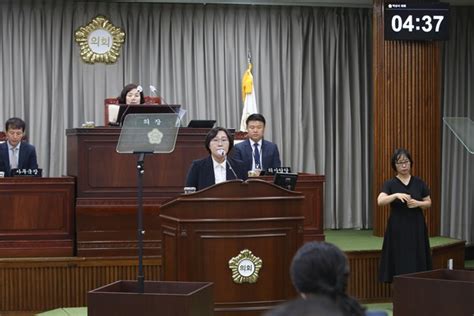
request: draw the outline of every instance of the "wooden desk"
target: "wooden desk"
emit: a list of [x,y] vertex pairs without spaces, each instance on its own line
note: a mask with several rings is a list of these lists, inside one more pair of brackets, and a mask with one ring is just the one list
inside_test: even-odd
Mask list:
[[0,257],[33,257],[72,256],[74,252],[74,188],[75,184],[73,177],[47,178],[15,177],[17,178],[0,178]]
[[[306,173],[299,173],[295,191],[302,192],[305,196],[304,205],[303,209],[305,218],[304,223],[304,242],[313,241],[315,240],[320,241],[325,241],[324,232],[324,224],[323,220],[324,206],[324,190],[325,176]],[[273,182],[273,176],[261,176],[256,179],[261,179],[269,182]]]
[[455,270],[440,269],[436,270],[400,275],[394,277],[393,311],[395,316],[407,316],[430,315],[436,316],[455,315],[473,315],[474,311],[473,296],[474,298],[474,271],[464,270]]
[[[136,198],[137,192],[136,155],[119,154],[115,151],[121,128],[109,127],[70,129],[66,131],[67,141],[67,172],[69,176],[75,176],[77,183],[76,216],[77,252],[78,256],[133,256],[137,255],[136,244]],[[208,153],[204,146],[204,141],[209,129],[193,128],[180,128],[174,153],[151,155],[145,157],[143,184],[144,190],[144,228],[146,232],[144,238],[144,255],[149,256],[161,256],[161,226],[159,218],[159,206],[182,193],[187,171],[193,160],[205,157]],[[305,192],[305,240],[324,240],[323,229],[323,196],[324,176],[308,174],[300,174],[296,190]],[[273,181],[273,177],[260,177],[268,181]]]

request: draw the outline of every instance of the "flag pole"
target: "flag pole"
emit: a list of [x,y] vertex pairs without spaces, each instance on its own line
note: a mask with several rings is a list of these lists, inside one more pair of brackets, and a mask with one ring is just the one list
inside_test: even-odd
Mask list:
[[256,113],[258,113],[254,89],[252,72],[251,53],[249,49],[247,52],[247,62],[248,60],[247,68],[244,73],[242,80],[242,100],[244,105],[243,108],[240,126],[240,131],[246,131],[246,120],[249,115]]

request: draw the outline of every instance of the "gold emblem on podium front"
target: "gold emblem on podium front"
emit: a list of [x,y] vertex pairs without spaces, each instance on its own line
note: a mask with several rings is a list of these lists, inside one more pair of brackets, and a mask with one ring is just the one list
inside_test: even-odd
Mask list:
[[120,50],[125,40],[125,32],[120,28],[115,26],[104,16],[97,16],[88,24],[77,29],[75,33],[75,40],[80,46],[80,54],[83,61],[90,64],[101,63],[111,64],[116,62],[120,54]]
[[263,264],[262,260],[254,255],[249,249],[243,249],[238,256],[234,257],[229,260],[229,267],[232,272],[232,278],[234,282],[239,284],[246,283],[256,283],[259,276],[259,270],[262,268]]

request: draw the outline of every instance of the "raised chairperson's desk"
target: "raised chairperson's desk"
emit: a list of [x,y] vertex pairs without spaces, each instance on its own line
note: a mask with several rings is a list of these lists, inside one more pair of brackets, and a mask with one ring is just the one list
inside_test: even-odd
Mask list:
[[[76,218],[77,250],[78,256],[136,256],[136,198],[137,194],[136,155],[116,153],[116,147],[121,128],[107,127],[70,129],[66,130],[67,142],[67,174],[77,178]],[[161,256],[161,234],[159,214],[159,206],[182,193],[187,171],[193,160],[205,157],[209,154],[204,147],[204,141],[209,129],[195,128],[180,128],[174,152],[170,154],[145,155],[143,184],[144,222],[144,255],[149,256]],[[300,174],[296,189],[305,193],[306,198],[304,236],[305,240],[324,240],[322,219],[323,207],[323,194],[324,176]],[[260,177],[271,182],[272,177]]]
[[70,177],[50,178],[15,177],[13,178],[0,178],[0,257],[35,257],[72,256],[74,248],[74,178]]

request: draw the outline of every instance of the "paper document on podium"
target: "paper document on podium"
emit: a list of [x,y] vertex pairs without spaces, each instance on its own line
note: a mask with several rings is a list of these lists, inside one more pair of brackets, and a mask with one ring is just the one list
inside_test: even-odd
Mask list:
[[108,107],[108,116],[109,122],[107,123],[117,123],[118,115],[120,107],[119,105],[115,104],[109,104]]
[[464,146],[470,154],[474,154],[474,121],[467,117],[444,117],[443,120],[445,123],[458,139]]
[[180,120],[178,114],[174,113],[165,113],[155,114],[152,113],[148,114],[130,114],[125,117],[116,150],[119,153],[170,153],[174,151],[177,136],[180,124]]

